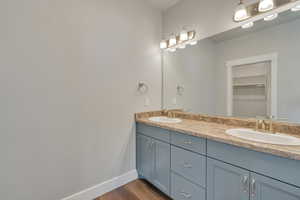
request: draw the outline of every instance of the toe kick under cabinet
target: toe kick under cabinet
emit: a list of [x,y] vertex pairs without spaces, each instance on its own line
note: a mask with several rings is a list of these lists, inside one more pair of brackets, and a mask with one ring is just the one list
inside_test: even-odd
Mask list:
[[247,149],[184,134],[146,125],[141,123],[137,123],[137,170],[140,178],[145,179],[174,200],[281,200],[300,200],[300,161],[288,159]]

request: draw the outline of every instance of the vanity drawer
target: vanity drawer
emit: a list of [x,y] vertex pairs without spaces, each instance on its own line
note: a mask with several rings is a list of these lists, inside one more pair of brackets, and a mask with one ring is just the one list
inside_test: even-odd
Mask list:
[[177,200],[205,200],[205,189],[202,188],[188,181],[182,177],[174,173],[171,173],[171,186],[172,184],[171,191],[171,195],[172,199]]
[[286,183],[294,185],[300,188],[300,175],[299,171],[300,167],[300,160],[294,160],[281,157],[244,148],[209,140],[207,142],[207,156],[215,159],[220,160],[245,169],[279,180]]
[[140,133],[150,137],[157,138],[155,139],[161,140],[165,142],[170,143],[170,132],[168,130],[156,127],[145,125],[146,124],[137,123],[136,129],[138,134],[139,133]]
[[206,185],[206,157],[174,146],[171,146],[171,170],[177,173],[191,181],[201,186],[205,187]]
[[206,139],[204,139],[196,137],[183,134],[175,132],[171,132],[171,144],[196,152],[205,155],[206,153]]

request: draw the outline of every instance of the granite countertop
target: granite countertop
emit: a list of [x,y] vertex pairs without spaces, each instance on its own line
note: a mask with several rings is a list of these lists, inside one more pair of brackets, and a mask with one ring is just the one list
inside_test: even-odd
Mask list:
[[197,120],[189,119],[181,119],[184,120],[180,123],[175,124],[159,123],[150,121],[146,115],[141,117],[136,117],[136,122],[137,122],[174,131],[198,137],[209,139],[215,141],[233,145],[235,146],[242,147],[261,152],[272,154],[278,156],[296,160],[300,160],[300,146],[290,146],[276,145],[260,143],[255,142],[241,139],[229,135],[224,132],[228,129],[237,128],[246,128],[241,126],[236,126],[218,123],[209,122]]

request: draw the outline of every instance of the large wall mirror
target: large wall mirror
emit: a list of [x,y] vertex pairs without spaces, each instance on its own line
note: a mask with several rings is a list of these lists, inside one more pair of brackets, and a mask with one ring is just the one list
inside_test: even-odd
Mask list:
[[212,115],[243,117],[269,116],[273,116],[280,121],[287,121],[300,123],[300,12],[292,13],[287,11],[281,14],[277,19],[270,22],[266,22],[262,20],[257,22],[254,27],[247,29],[238,28],[201,40],[197,45],[188,47],[184,49],[180,49],[175,52],[169,52],[165,51],[163,54],[164,60],[163,70],[164,82],[164,90],[163,107],[167,109],[183,109],[188,112]]

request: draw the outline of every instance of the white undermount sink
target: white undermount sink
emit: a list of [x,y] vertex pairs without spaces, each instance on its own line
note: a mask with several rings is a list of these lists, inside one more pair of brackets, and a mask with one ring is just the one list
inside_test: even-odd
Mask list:
[[182,120],[178,118],[171,118],[163,116],[159,116],[157,117],[150,117],[149,120],[154,122],[165,123],[178,123],[182,122]]
[[259,132],[260,131],[256,131],[249,129],[230,129],[226,131],[227,134],[243,139],[252,141],[257,142],[265,143],[270,144],[282,145],[291,146],[296,146],[300,145],[300,139],[295,137],[283,134],[277,133],[276,134]]

